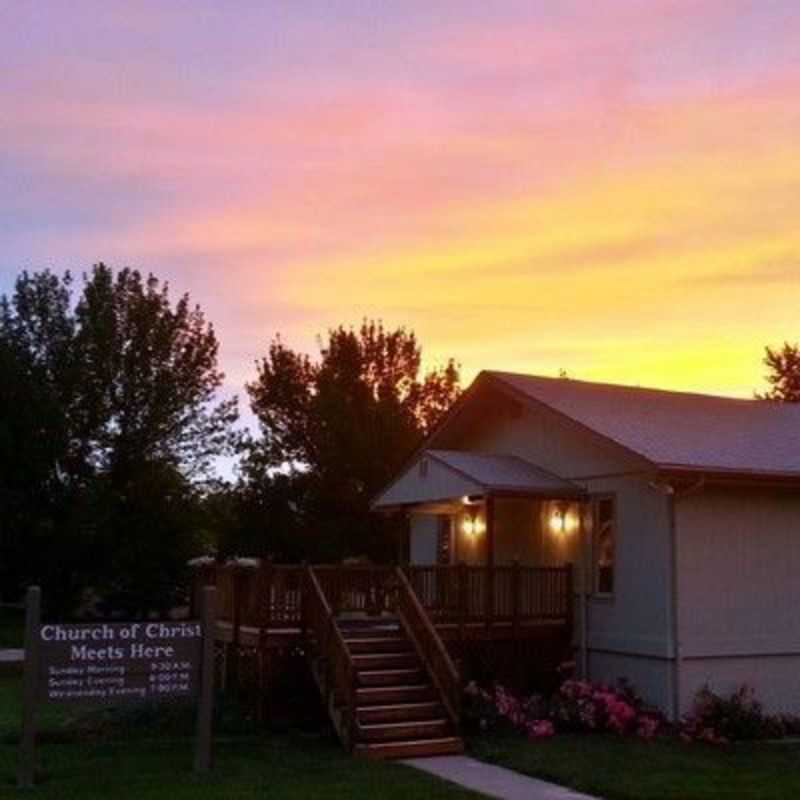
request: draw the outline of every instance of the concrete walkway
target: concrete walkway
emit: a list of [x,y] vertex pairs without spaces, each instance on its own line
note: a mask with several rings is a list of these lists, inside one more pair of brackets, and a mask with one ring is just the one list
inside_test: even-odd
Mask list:
[[590,796],[560,786],[515,772],[502,767],[491,765],[466,756],[442,756],[427,758],[410,759],[402,762],[440,778],[500,800],[598,800]]

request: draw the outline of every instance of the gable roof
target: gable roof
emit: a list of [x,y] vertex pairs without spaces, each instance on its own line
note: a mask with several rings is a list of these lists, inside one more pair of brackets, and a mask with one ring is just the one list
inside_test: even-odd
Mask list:
[[459,499],[466,495],[484,494],[488,492],[499,492],[556,499],[578,497],[586,492],[576,484],[552,474],[517,456],[434,449],[421,451],[375,500],[371,506],[376,510],[412,504]]
[[485,490],[499,491],[504,490],[540,494],[582,494],[583,490],[578,485],[544,470],[517,456],[479,453],[450,450],[427,450],[424,454],[441,462],[453,470],[468,478]]
[[800,476],[800,405],[713,396],[581,381],[562,378],[550,378],[495,371],[482,372],[477,380],[493,380],[512,390],[514,394],[549,408],[664,469],[704,470],[745,474]]

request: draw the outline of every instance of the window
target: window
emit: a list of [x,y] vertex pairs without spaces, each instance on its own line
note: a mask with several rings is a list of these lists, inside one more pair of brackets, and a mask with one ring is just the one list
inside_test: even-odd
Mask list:
[[598,594],[613,594],[614,588],[615,544],[616,535],[615,512],[614,498],[607,497],[598,499],[596,505],[593,545],[594,558],[595,590]]

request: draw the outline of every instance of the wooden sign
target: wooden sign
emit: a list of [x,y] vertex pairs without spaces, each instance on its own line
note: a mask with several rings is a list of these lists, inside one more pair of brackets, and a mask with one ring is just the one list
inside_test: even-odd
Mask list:
[[33,787],[35,767],[35,730],[37,706],[41,703],[117,706],[122,704],[198,700],[195,771],[204,772],[211,768],[211,738],[213,711],[215,588],[204,587],[201,621],[150,621],[118,623],[40,624],[41,593],[39,587],[30,587],[27,594],[23,712],[23,729],[20,751],[18,787]]
[[40,667],[39,698],[48,702],[111,705],[132,702],[193,699],[197,696],[202,656],[202,627],[200,622],[131,622],[133,623],[59,624],[42,625],[39,629]]

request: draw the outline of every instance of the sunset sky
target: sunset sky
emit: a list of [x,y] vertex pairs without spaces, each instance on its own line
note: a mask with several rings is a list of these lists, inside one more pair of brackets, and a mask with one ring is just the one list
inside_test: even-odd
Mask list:
[[367,316],[416,329],[430,363],[455,355],[469,380],[482,367],[554,375],[563,367],[573,377],[746,395],[763,386],[762,346],[800,339],[800,7],[797,0],[573,0],[266,0],[122,2],[0,0],[0,291],[6,291],[20,268],[84,269],[97,261],[154,271],[200,303],[217,326],[230,389],[238,392],[275,331],[294,347],[312,350],[317,332]]

